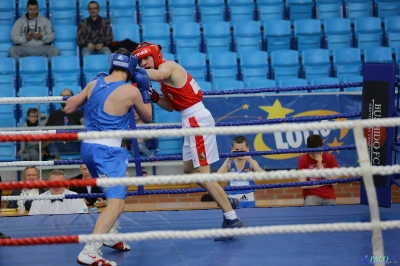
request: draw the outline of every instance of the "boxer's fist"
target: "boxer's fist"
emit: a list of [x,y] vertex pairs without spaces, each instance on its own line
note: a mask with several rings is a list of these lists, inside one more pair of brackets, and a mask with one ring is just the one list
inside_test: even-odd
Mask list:
[[134,73],[131,78],[131,82],[134,83],[136,83],[139,90],[142,91],[149,91],[150,87],[149,83],[150,83],[146,70],[142,68],[136,68]]

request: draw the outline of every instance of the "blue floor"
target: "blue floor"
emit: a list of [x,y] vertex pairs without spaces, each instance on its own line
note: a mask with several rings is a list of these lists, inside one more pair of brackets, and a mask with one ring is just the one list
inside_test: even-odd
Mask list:
[[[215,242],[211,239],[167,240],[153,240],[137,242],[129,242],[132,251],[119,252],[103,247],[104,258],[116,261],[120,265],[190,266],[217,265],[227,266],[270,265],[276,266],[285,265],[341,265],[367,265],[358,261],[362,256],[372,256],[371,232],[343,232],[300,234],[285,234],[245,236],[226,242]],[[345,222],[369,222],[369,206],[355,205],[341,205],[339,206],[313,207],[295,207],[240,209],[236,212],[247,226]],[[119,220],[122,227],[121,232],[138,232],[158,230],[187,230],[219,228],[223,217],[219,210],[197,210],[195,211],[161,211],[124,213]],[[87,234],[91,233],[97,215],[89,214],[80,215],[34,216],[0,218],[0,231],[15,238],[45,236]],[[63,245],[50,245],[15,247],[0,247],[0,265],[14,266],[25,265],[56,266],[76,265],[76,257],[85,244],[65,244]],[[398,258],[397,262],[400,266],[400,230],[384,231],[385,255]],[[391,209],[380,208],[381,220],[400,220],[400,204],[394,204]]]

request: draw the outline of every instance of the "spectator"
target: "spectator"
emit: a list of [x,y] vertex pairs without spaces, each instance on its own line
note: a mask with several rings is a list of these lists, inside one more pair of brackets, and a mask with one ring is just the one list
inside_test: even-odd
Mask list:
[[[29,166],[24,169],[23,174],[23,181],[30,182],[36,181],[40,180],[40,176],[39,171],[35,166]],[[46,189],[40,189],[34,188],[30,189],[25,188],[21,189],[14,189],[12,192],[12,196],[37,196],[42,193],[46,192]],[[9,201],[7,208],[17,208],[21,210],[24,210],[29,211],[31,207],[32,204],[32,200],[25,200],[19,199],[21,200]]]
[[[52,214],[62,214],[83,213],[87,213],[87,207],[83,199],[79,198],[80,199],[71,199],[49,200],[35,200],[32,204],[29,215]],[[63,187],[51,187],[47,192],[40,194],[44,196],[53,195],[58,195],[77,194],[76,192],[70,191]],[[59,181],[66,180],[66,177],[63,171],[59,170],[52,170],[49,174],[49,180],[57,180]]]
[[94,54],[102,54],[109,55],[111,51],[108,46],[110,45],[113,39],[113,35],[111,26],[109,21],[105,18],[100,17],[98,14],[100,10],[99,4],[95,1],[91,1],[88,5],[88,9],[90,16],[79,23],[77,34],[77,41],[80,48],[82,57]]
[[148,174],[146,170],[142,168],[142,176],[144,177],[148,176]]
[[[70,187],[69,190],[73,191],[79,194],[101,193],[103,193],[103,191],[97,186],[87,186],[85,187]],[[103,198],[94,198],[82,199],[85,201],[86,205],[98,207],[106,207],[107,203],[104,196],[104,200]],[[83,180],[88,180],[92,179],[92,177],[90,173],[85,164],[80,164],[80,174],[77,176],[72,178],[72,179],[76,180],[85,179]]]
[[[66,114],[64,111],[65,103],[61,103],[61,108],[51,113],[45,126],[66,126],[83,125],[83,112],[79,110],[69,114]],[[80,153],[80,142],[74,141],[75,142],[63,141],[59,141],[57,142],[48,142],[43,144],[43,147],[47,147],[47,151],[48,151],[52,159],[59,159],[61,154],[66,154],[64,155]],[[61,96],[73,96],[73,92],[69,89],[65,89],[61,92]]]
[[[0,232],[0,239],[9,239],[10,237]],[[1,191],[0,189],[0,205],[1,203],[2,189]],[[2,182],[1,177],[0,175],[0,184]]]
[[[219,173],[234,172],[247,173],[251,171],[258,172],[262,172],[263,170],[259,165],[257,161],[251,158],[251,156],[245,156],[239,157],[227,158],[223,164],[217,172]],[[228,191],[227,193],[229,198],[237,198],[240,202],[238,207],[243,208],[255,207],[254,193],[254,189],[250,190],[244,190]],[[249,146],[246,138],[242,136],[238,136],[233,139],[231,150],[232,153],[239,152],[249,152]],[[228,186],[244,186],[255,185],[254,181],[232,181],[228,182]]]
[[[336,205],[336,199],[335,192],[332,185],[317,185],[313,186],[303,186],[304,206],[323,205]],[[298,161],[298,170],[307,169],[312,169],[337,168],[338,164],[336,159],[334,155],[328,153],[322,152],[310,152],[300,157]],[[318,148],[323,146],[323,142],[322,138],[318,135],[310,135],[307,139],[307,148]],[[321,177],[311,178],[306,178],[303,177],[299,178],[299,182],[312,181],[322,180],[326,178]],[[336,177],[330,177],[326,179],[336,179]]]
[[[20,160],[23,161],[38,161],[40,156],[39,155],[39,142],[32,141],[27,144],[24,142],[20,142],[20,150],[18,151],[18,155],[20,155]],[[45,118],[45,121],[40,121],[39,118],[38,109],[34,108],[29,108],[27,111],[27,118],[22,127],[32,127],[43,126],[46,124],[48,116],[47,114],[40,114],[41,118]],[[48,153],[43,152],[44,148],[42,151],[42,160],[43,158],[44,160],[43,155],[44,154]]]
[[27,13],[16,21],[11,32],[11,38],[15,46],[12,46],[9,50],[9,56],[15,58],[17,65],[21,57],[30,56],[46,56],[50,65],[51,58],[60,54],[60,50],[50,44],[54,41],[55,35],[50,20],[42,16],[38,12],[38,4],[36,0],[28,0],[27,5]]

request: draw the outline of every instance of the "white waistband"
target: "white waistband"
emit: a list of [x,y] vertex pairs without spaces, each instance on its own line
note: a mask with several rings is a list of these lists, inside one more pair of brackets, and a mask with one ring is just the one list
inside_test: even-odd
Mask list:
[[85,143],[89,143],[103,145],[113,147],[121,147],[122,139],[123,138],[105,138],[101,139],[94,139],[84,140]]
[[201,109],[204,109],[205,108],[202,102],[200,102],[192,106],[181,111],[182,117],[186,117],[190,116],[195,112]]

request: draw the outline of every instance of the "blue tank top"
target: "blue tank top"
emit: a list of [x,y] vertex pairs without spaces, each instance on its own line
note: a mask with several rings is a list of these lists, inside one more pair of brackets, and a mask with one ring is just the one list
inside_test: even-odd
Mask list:
[[[236,194],[246,194],[252,192],[254,192],[254,190],[237,190],[235,191],[227,191],[227,194],[233,195]],[[240,173],[244,173],[249,172],[251,171],[250,164],[248,161],[246,161],[244,166]],[[231,173],[232,172],[238,172],[236,165],[234,160],[232,160],[230,164]],[[254,181],[250,180],[248,181],[240,181],[243,186],[246,185],[255,185]],[[233,186],[235,181],[229,181],[228,184],[228,186]],[[244,184],[244,182],[249,182],[246,184]]]
[[86,130],[91,131],[119,130],[124,130],[128,128],[129,122],[129,110],[125,115],[121,116],[117,116],[108,114],[104,111],[104,106],[105,102],[110,94],[116,89],[120,86],[127,83],[123,81],[119,81],[107,83],[104,80],[101,76],[96,82],[96,83],[89,98],[84,107],[84,123]]

